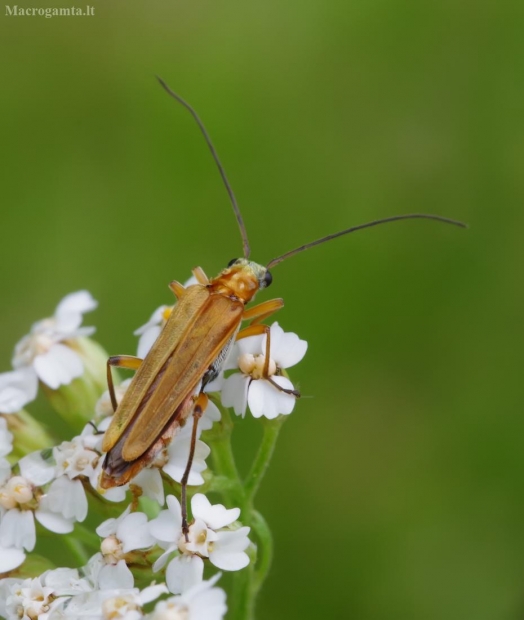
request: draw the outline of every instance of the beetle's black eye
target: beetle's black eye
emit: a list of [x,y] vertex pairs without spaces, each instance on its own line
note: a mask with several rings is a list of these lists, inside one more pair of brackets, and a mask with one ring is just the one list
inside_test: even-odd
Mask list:
[[238,259],[236,258],[230,260],[227,266],[230,267],[237,262]]
[[267,270],[264,276],[264,284],[266,288],[270,285],[271,285],[273,279],[271,273],[268,271]]

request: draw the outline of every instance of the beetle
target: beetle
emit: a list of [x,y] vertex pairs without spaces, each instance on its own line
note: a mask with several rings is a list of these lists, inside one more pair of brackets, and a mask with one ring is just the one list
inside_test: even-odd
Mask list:
[[[200,267],[193,270],[198,283],[187,288],[175,280],[169,285],[178,300],[161,333],[143,360],[132,356],[112,356],[107,363],[107,374],[110,397],[115,414],[104,437],[102,449],[106,454],[99,486],[106,489],[128,483],[144,466],[151,465],[190,416],[194,417],[189,457],[181,483],[183,532],[187,536],[186,488],[194,454],[198,419],[205,413],[208,398],[204,390],[209,383],[218,376],[235,341],[253,335],[266,335],[266,350],[263,377],[277,389],[299,398],[298,391],[285,389],[272,380],[269,374],[270,348],[270,329],[262,322],[284,306],[283,299],[272,299],[246,309],[246,305],[253,300],[257,292],[268,287],[272,282],[271,268],[289,257],[315,246],[361,229],[405,219],[430,219],[462,227],[467,225],[455,220],[431,214],[408,214],[384,218],[346,229],[296,248],[272,260],[265,267],[250,260],[250,247],[245,226],[234,194],[205,126],[193,108],[158,78],[165,91],[191,113],[204,137],[213,157],[228,193],[242,235],[244,256],[231,261],[217,277],[209,279]],[[117,404],[111,370],[113,366],[137,371],[121,402]],[[249,321],[249,325],[241,330],[244,321]]]

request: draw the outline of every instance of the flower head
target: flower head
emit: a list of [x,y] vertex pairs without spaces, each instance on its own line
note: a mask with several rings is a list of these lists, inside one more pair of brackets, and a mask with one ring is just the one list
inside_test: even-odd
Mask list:
[[[253,416],[257,418],[264,416],[269,419],[274,419],[280,414],[288,415],[293,410],[296,398],[293,394],[293,385],[289,379],[281,374],[281,370],[294,366],[304,357],[307,349],[307,342],[298,338],[295,333],[287,333],[275,322],[270,329],[270,359],[267,361],[267,343],[264,335],[250,337],[237,341],[227,363],[229,369],[234,368],[241,371],[226,378],[222,390],[222,404],[227,407],[233,407],[236,414],[244,416],[248,405]],[[267,362],[268,376],[264,378],[264,368]]]
[[122,559],[131,551],[150,547],[154,544],[154,540],[147,526],[147,515],[141,512],[135,512],[131,513],[131,505],[117,519],[112,518],[105,521],[96,529],[97,534],[104,538],[101,545],[102,554],[108,563],[115,563]]
[[15,347],[12,363],[15,370],[0,374],[0,413],[14,413],[36,398],[38,379],[54,391],[62,385],[66,385],[83,374],[84,366],[81,357],[73,345],[76,339],[90,335],[95,331],[95,327],[81,327],[83,314],[97,307],[97,303],[87,291],[80,291],[66,296],[58,305],[52,317],[39,321],[32,326],[30,333],[22,338]]
[[53,489],[54,482],[46,492],[44,488],[55,476],[55,467],[43,460],[39,453],[33,453],[21,459],[18,463],[20,473],[14,474],[6,460],[0,460],[0,547],[5,550],[17,550],[18,553],[0,551],[0,573],[8,571],[22,563],[25,557],[23,550],[32,551],[36,542],[35,518],[47,529],[56,533],[67,533],[72,531],[75,518],[79,519],[78,510],[64,510],[64,506],[68,508],[75,505],[75,497],[64,497],[57,489]]
[[165,564],[169,555],[176,551],[180,553],[171,563],[183,562],[183,556],[198,556],[202,558],[208,558],[213,565],[224,570],[233,571],[243,569],[249,562],[249,558],[245,551],[250,543],[248,536],[250,527],[243,527],[231,530],[230,526],[239,518],[240,508],[227,509],[222,505],[212,505],[203,494],[195,494],[191,502],[193,521],[189,524],[188,541],[183,534],[180,502],[173,496],[167,496],[168,509],[161,512],[157,518],[152,520],[149,525],[151,533],[161,547],[165,549],[165,553],[158,559],[153,568],[159,571]]

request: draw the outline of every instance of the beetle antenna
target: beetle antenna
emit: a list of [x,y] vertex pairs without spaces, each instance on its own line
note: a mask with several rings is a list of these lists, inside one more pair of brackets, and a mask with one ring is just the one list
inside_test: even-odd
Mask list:
[[201,131],[217,166],[223,182],[229,196],[242,238],[244,255],[245,258],[249,258],[250,252],[250,246],[245,225],[233,191],[215,148],[207,131],[203,123],[194,109],[181,97],[171,90],[168,86],[160,77],[156,76],[160,84],[168,94],[188,110],[193,117]]
[[465,223],[455,220],[436,215],[424,214],[406,214],[404,215],[394,216],[373,221],[346,229],[342,231],[329,235],[289,251],[279,257],[272,259],[267,266],[267,270],[281,262],[292,256],[315,246],[334,239],[341,236],[363,229],[372,227],[386,223],[391,222],[408,219],[427,219],[434,220],[464,228],[469,227]]

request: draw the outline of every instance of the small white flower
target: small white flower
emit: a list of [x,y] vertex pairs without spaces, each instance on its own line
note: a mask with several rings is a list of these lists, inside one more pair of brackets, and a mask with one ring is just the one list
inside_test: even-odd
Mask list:
[[146,514],[139,512],[131,513],[131,505],[116,519],[109,519],[103,522],[96,530],[97,534],[104,538],[101,545],[101,550],[105,560],[109,563],[115,563],[124,558],[125,554],[133,550],[149,548],[154,544],[154,540],[147,526],[148,519]]
[[227,407],[233,407],[236,414],[244,416],[247,405],[255,419],[264,416],[269,419],[274,419],[280,414],[288,415],[293,410],[296,399],[294,395],[285,393],[274,386],[272,382],[287,390],[294,390],[293,385],[290,380],[280,374],[280,371],[296,364],[304,357],[307,349],[307,342],[298,338],[295,333],[285,333],[277,322],[270,327],[271,348],[268,372],[270,381],[263,378],[263,370],[266,359],[266,339],[264,335],[248,337],[237,342],[227,364],[227,369],[236,368],[242,371],[226,378],[222,390],[222,404]]
[[22,618],[31,620],[41,618],[50,611],[53,600],[53,588],[45,586],[41,583],[40,578],[34,578],[32,579],[26,579],[20,583],[13,584],[7,597],[5,607],[6,615],[8,619]]
[[0,413],[14,413],[36,398],[38,379],[53,389],[57,389],[83,374],[84,367],[80,355],[68,344],[74,339],[92,334],[95,328],[91,327],[80,327],[84,313],[96,308],[97,303],[87,291],[80,291],[67,296],[58,304],[53,317],[37,322],[32,326],[30,334],[23,337],[16,346],[12,362],[15,371],[0,374]]
[[117,568],[108,571],[108,565],[103,557],[102,553],[96,553],[81,570],[82,574],[91,585],[91,590],[106,589],[122,589],[133,588],[134,584],[134,579],[133,575],[127,566],[124,560],[119,560],[117,564]]
[[180,595],[172,597],[158,603],[157,604],[154,611],[151,616],[151,620],[222,620],[227,612],[226,599],[225,592],[221,589],[214,586],[221,574],[218,574],[208,581],[204,581],[195,584]]
[[[62,475],[52,482],[46,494],[41,500],[41,504],[49,514],[49,519],[58,518],[62,517],[66,520],[72,522],[77,521],[81,522],[85,520],[88,510],[88,506],[86,494],[82,482],[78,479],[71,479],[66,475]],[[50,529],[46,523],[42,524]]]
[[60,445],[53,448],[53,455],[56,462],[58,475],[65,474],[71,481],[79,476],[84,476],[88,478],[92,475],[96,466],[99,456],[94,450],[84,447],[84,436],[78,436],[69,441],[63,441]]
[[[74,519],[80,517],[84,518],[87,511],[87,503],[85,507],[85,514],[79,514],[78,510],[65,510],[63,506],[76,508],[76,498],[74,494],[66,493],[52,487],[60,481],[54,480],[46,494],[41,487],[48,484],[55,476],[55,467],[42,459],[40,453],[36,452],[22,458],[18,463],[20,474],[12,475],[10,468],[5,466],[5,461],[0,462],[0,544],[1,548],[32,551],[36,542],[35,518],[46,528],[56,533],[67,533],[72,531]],[[11,554],[13,562],[21,554]],[[2,559],[0,559],[0,572],[4,572]]]
[[[85,490],[80,478],[88,478],[93,489],[100,491],[98,487],[98,480],[102,469],[101,446],[103,439],[103,433],[109,426],[111,418],[104,418],[97,427],[87,423],[80,435],[53,448],[53,455],[57,464],[57,480],[53,483],[51,492],[55,490],[54,485],[60,489],[60,496],[56,505],[55,513],[64,510],[71,512],[72,507],[71,498],[75,499],[74,514],[78,515],[77,520],[82,521],[85,517],[79,518],[83,513],[87,514],[87,498]],[[128,485],[105,490],[102,495],[109,501],[118,502],[124,501]],[[66,498],[70,508],[65,507]],[[158,495],[158,484],[154,490]],[[152,495],[144,490],[145,495]],[[65,492],[68,488],[70,493]]]
[[[245,551],[250,543],[248,536],[250,528],[245,526],[235,530],[223,529],[237,520],[241,510],[237,508],[228,510],[222,505],[212,505],[203,494],[196,494],[192,499],[191,503],[194,520],[189,524],[188,542],[182,532],[181,507],[177,499],[173,496],[167,496],[168,509],[161,511],[158,517],[149,522],[150,532],[165,551],[158,559],[153,566],[154,571],[160,570],[166,563],[170,554],[177,551],[184,555],[197,555],[203,558],[209,558],[210,562],[219,568],[230,571],[238,570],[246,566],[249,562],[249,558]],[[180,558],[175,558],[172,562],[181,562]]]
[[141,512],[131,512],[131,505],[126,510],[116,519],[108,519],[97,527],[96,533],[104,539],[100,545],[101,553],[96,556],[97,560],[93,560],[91,565],[94,570],[93,580],[103,589],[120,588],[133,588],[133,576],[126,563],[129,558],[127,554],[138,549],[145,549],[153,546],[155,540],[148,530],[147,515]]

